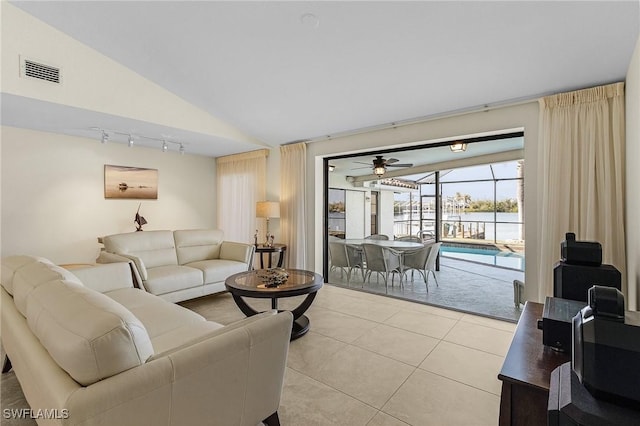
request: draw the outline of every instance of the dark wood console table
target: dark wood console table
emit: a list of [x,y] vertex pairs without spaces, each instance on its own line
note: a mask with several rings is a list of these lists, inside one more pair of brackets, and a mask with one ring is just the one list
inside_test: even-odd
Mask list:
[[546,425],[551,372],[557,367],[566,362],[570,361],[570,353],[558,352],[542,344],[542,330],[537,329],[537,320],[542,318],[544,304],[526,302],[524,309],[518,322],[512,342],[498,377],[502,382],[499,425]]

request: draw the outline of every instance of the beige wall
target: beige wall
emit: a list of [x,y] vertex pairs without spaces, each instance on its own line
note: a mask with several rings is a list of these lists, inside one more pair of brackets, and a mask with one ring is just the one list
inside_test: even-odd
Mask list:
[[[525,149],[525,209],[526,223],[525,230],[527,265],[537,265],[537,255],[539,220],[538,208],[539,204],[536,172],[538,153],[538,102],[530,102],[521,105],[496,109],[491,111],[472,113],[389,129],[375,131],[309,144],[307,163],[308,173],[307,208],[310,213],[308,226],[309,234],[307,267],[322,272],[322,243],[323,227],[322,208],[323,198],[322,159],[328,156],[361,152],[383,147],[403,146],[486,133],[509,129],[513,130],[524,129]],[[530,300],[537,300],[537,269],[532,267],[526,269],[525,278],[527,282],[526,297]]]
[[[149,221],[144,230],[169,229],[207,228],[215,227],[215,160],[210,158],[138,147],[129,148],[123,144],[108,143],[103,145],[94,140],[6,127],[1,128],[0,154],[1,158],[1,255],[28,254],[44,256],[57,263],[93,262],[99,250],[98,236],[136,230],[133,221],[138,204],[142,203],[141,214]],[[159,192],[157,200],[117,200],[104,198],[104,164],[153,168],[159,171]]]
[[640,182],[640,132],[640,80],[640,38],[639,38],[628,70],[625,95],[626,103],[626,214],[625,228],[626,233],[628,292],[626,296],[627,308],[631,310],[637,310],[640,303],[638,288],[640,284],[640,223],[637,219],[640,208],[640,194],[638,190],[638,182]]

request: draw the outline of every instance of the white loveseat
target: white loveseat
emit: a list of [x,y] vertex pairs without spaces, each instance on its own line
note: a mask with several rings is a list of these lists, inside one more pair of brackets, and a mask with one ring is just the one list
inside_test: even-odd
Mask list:
[[177,230],[175,231],[147,231],[116,234],[103,237],[104,250],[96,260],[100,263],[131,260],[135,265],[140,285],[147,291],[173,302],[186,300],[218,292],[225,291],[224,280],[235,273],[246,271],[251,267],[255,248],[252,244],[224,241],[224,233],[220,230]]
[[278,424],[277,412],[282,388],[292,322],[291,313],[266,312],[226,326],[207,320],[194,312],[133,287],[130,264],[114,263],[70,271],[54,265],[46,259],[24,256],[12,256],[2,260],[2,343],[33,413],[40,413],[38,424],[84,425],[255,425],[267,418],[267,424]]

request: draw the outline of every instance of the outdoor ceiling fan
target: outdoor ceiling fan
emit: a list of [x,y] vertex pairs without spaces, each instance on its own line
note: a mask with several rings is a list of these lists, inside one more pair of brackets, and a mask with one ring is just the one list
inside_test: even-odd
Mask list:
[[378,176],[384,175],[387,167],[411,167],[414,165],[410,163],[398,163],[399,160],[394,158],[384,159],[382,155],[378,155],[372,160],[372,164],[360,162],[355,162],[361,164],[366,164],[373,167],[373,173]]

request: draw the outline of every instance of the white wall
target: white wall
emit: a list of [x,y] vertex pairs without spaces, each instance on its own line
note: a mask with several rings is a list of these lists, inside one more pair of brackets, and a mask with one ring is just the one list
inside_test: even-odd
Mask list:
[[637,184],[640,180],[640,127],[640,74],[640,37],[639,37],[627,74],[625,89],[626,111],[626,215],[625,225],[626,235],[628,289],[626,297],[627,309],[637,310],[640,305],[638,286],[640,286],[640,224],[637,219],[640,208],[640,195]]
[[389,236],[390,240],[394,238],[394,191],[379,190],[378,211],[378,233]]
[[524,130],[525,158],[525,213],[526,220],[525,233],[527,264],[535,266],[526,269],[525,276],[527,284],[524,294],[528,300],[538,300],[538,281],[536,267],[538,260],[538,248],[539,210],[537,178],[538,138],[538,105],[535,101],[520,105],[483,112],[472,113],[420,123],[337,138],[309,144],[307,150],[307,208],[313,218],[309,217],[308,230],[309,240],[307,250],[307,267],[322,272],[322,242],[323,228],[322,205],[323,201],[322,158],[328,156],[357,153],[383,147],[393,147],[429,143],[444,139],[461,137],[510,129],[515,130]]
[[[142,203],[141,214],[149,221],[144,230],[203,228],[214,227],[216,223],[215,210],[215,160],[210,158],[138,147],[129,148],[123,144],[102,144],[94,140],[6,127],[1,128],[0,150],[1,164],[1,255],[30,254],[43,256],[57,263],[78,263],[93,262],[99,251],[98,236],[135,231],[133,220],[138,204]],[[104,198],[104,164],[159,169],[159,191],[157,200],[117,200]]]
[[[2,31],[1,45],[2,79],[2,92],[140,120],[217,136],[233,140],[262,145],[259,141],[186,101],[138,74],[39,20],[6,1],[0,2]],[[62,77],[59,85],[40,82],[21,77],[19,60],[21,56],[60,68]]]
[[345,238],[364,238],[366,234],[365,223],[366,216],[365,209],[365,192],[361,191],[346,190],[345,193]]

